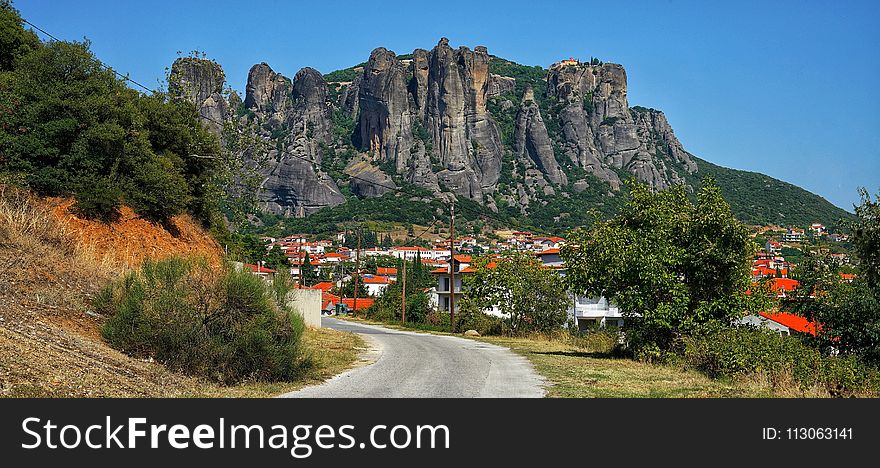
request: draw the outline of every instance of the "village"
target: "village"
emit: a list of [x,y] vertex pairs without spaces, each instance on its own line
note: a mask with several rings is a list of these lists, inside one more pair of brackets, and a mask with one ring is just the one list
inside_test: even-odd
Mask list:
[[[490,237],[457,237],[453,242],[439,237],[428,242],[415,239],[420,245],[390,245],[356,248],[347,247],[358,244],[349,236],[357,236],[354,232],[340,232],[330,239],[302,234],[292,235],[281,238],[261,237],[267,251],[280,251],[286,259],[287,271],[271,268],[262,262],[245,265],[256,275],[269,279],[280,274],[289,274],[299,288],[321,291],[321,315],[342,315],[367,311],[390,285],[399,280],[398,266],[403,262],[418,262],[431,272],[432,286],[424,289],[433,310],[448,313],[451,305],[463,297],[463,278],[475,272],[474,259],[481,255],[493,256],[512,251],[525,252],[535,256],[544,267],[553,269],[563,278],[567,268],[559,250],[567,243],[563,237],[537,235],[529,231],[498,230]],[[800,283],[792,277],[806,245],[821,245],[820,250],[832,250],[829,257],[836,262],[842,281],[852,281],[855,277],[845,247],[848,235],[831,231],[819,222],[804,227],[748,226],[757,247],[750,272],[754,288],[768,291],[779,299],[790,297],[798,290]],[[622,327],[625,314],[611,301],[603,297],[590,297],[569,290],[571,301],[568,312],[569,322],[582,331],[593,328]],[[800,316],[785,312],[770,310],[743,317],[741,323],[764,327],[784,335],[803,333],[815,336],[817,332],[816,324]],[[488,315],[504,317],[495,307],[484,311]],[[347,295],[340,293],[353,281],[354,286]],[[358,282],[367,294],[358,294]]]

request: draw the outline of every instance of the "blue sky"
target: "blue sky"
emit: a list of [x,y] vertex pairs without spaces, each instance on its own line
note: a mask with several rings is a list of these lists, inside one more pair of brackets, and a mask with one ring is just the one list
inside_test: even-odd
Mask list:
[[863,185],[876,194],[880,186],[880,1],[826,1],[730,2],[665,0],[648,2],[440,1],[423,2],[269,1],[254,2],[157,0],[148,2],[108,1],[16,0],[15,5],[28,20],[63,39],[91,39],[94,52],[108,64],[149,86],[155,86],[180,51],[202,50],[224,66],[230,85],[242,92],[250,66],[263,61],[290,78],[305,65],[327,72],[365,61],[373,48],[383,46],[403,55],[418,47],[431,49],[443,35],[455,46],[486,45],[491,53],[524,64],[545,66],[564,57],[597,58],[627,67],[630,104],[662,109],[688,152],[723,166],[762,172],[806,188],[849,210],[858,199],[856,188]]

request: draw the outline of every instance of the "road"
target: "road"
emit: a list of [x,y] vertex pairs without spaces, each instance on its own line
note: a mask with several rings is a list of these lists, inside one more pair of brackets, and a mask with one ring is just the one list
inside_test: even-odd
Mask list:
[[321,384],[305,388],[281,396],[294,398],[325,397],[380,397],[424,398],[457,397],[471,398],[476,397],[540,397],[544,396],[543,381],[527,360],[506,348],[460,337],[434,335],[396,330],[323,317],[322,325],[333,329],[358,333],[373,347],[374,363],[342,373]]

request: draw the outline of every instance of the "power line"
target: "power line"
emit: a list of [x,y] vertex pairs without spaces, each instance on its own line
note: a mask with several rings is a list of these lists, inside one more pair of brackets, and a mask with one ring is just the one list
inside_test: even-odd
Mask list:
[[[120,78],[133,84],[151,93],[158,93],[158,91],[150,88],[127,76],[120,73],[96,58],[97,62]],[[22,17],[22,21],[57,42],[63,42],[63,41],[50,33]]]
[[[395,192],[421,198],[424,195],[407,190],[401,187],[387,185],[360,177],[349,174],[349,178],[360,181]],[[135,80],[117,71],[96,57],[95,60],[102,66],[113,73],[122,80],[129,82],[151,93],[157,94],[161,94],[161,91],[150,88]],[[473,209],[464,205],[460,205],[459,209],[469,212],[479,217],[488,218],[507,225],[514,225],[519,223],[515,223],[510,219],[503,219],[497,216],[488,214],[484,211]],[[40,27],[22,17],[22,21],[53,40],[57,42],[63,42],[62,40]],[[200,118],[207,120],[224,127],[227,122],[219,121],[209,116],[200,115]],[[315,161],[302,156],[290,153],[285,154],[315,165]],[[515,227],[526,228],[534,230],[535,228],[531,226],[520,225]],[[241,129],[236,127],[235,129],[239,134],[243,133]],[[434,196],[433,200],[444,201]],[[196,157],[206,158],[204,156],[192,155]],[[422,233],[418,238],[425,234]]]

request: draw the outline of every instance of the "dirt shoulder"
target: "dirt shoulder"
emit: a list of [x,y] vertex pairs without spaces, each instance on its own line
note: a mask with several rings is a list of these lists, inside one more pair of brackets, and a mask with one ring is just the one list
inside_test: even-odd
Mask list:
[[120,273],[150,257],[160,257],[175,254],[198,254],[219,261],[220,249],[206,232],[186,217],[175,218],[176,232],[172,233],[159,226],[138,218],[125,208],[121,221],[110,225],[79,219],[68,210],[70,201],[36,199],[25,192],[0,186],[0,397],[255,397],[272,396],[324,380],[357,364],[364,341],[356,335],[323,329],[307,330],[304,337],[316,365],[304,381],[292,383],[253,383],[224,387],[170,371],[161,364],[132,358],[107,346],[102,340],[100,330],[105,318],[93,312],[90,304],[101,288]]

